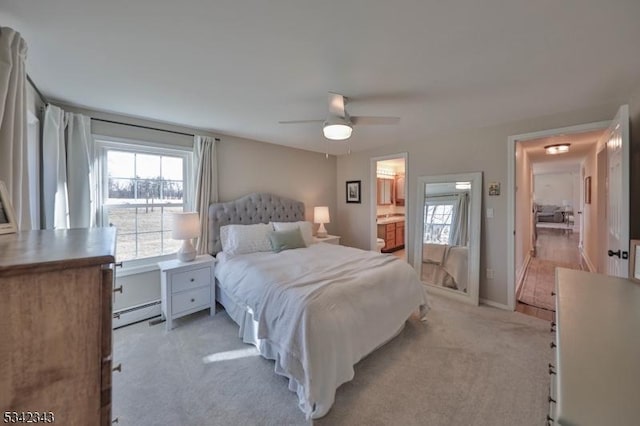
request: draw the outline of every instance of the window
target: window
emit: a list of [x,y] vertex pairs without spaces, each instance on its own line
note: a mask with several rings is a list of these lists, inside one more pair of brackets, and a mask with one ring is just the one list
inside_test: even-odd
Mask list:
[[428,202],[425,204],[424,215],[424,221],[425,225],[423,242],[426,243],[445,244],[449,244],[449,239],[451,231],[452,220],[454,216],[454,202]]
[[176,252],[182,243],[171,238],[172,222],[171,213],[184,211],[189,186],[186,177],[190,176],[191,152],[171,149],[104,142],[99,142],[101,149],[102,226],[117,226],[116,254],[118,261],[129,261],[137,259],[154,258]]

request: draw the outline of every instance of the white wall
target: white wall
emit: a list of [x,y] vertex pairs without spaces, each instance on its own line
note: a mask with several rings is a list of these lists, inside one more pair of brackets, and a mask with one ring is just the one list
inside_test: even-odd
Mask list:
[[[407,224],[409,228],[407,245],[409,262],[413,263],[413,255],[415,220],[415,205],[417,197],[417,176],[484,171],[483,212],[488,208],[494,208],[494,218],[490,219],[482,216],[480,298],[507,305],[507,196],[505,192],[507,185],[507,141],[509,136],[537,131],[612,119],[616,112],[620,102],[557,115],[529,119],[504,125],[434,136],[426,139],[401,141],[389,146],[338,157],[337,172],[337,190],[339,234],[343,237],[344,244],[367,249],[369,245],[369,235],[372,219],[369,215],[371,199],[369,191],[362,190],[362,204],[346,204],[344,184],[348,180],[362,180],[362,189],[370,187],[369,167],[370,158],[408,151],[408,171]],[[489,197],[486,190],[488,182],[501,182],[502,193],[499,197]],[[495,277],[491,281],[486,278],[486,268],[494,269]]]
[[561,173],[538,174],[534,175],[534,199],[537,204],[563,206],[563,201],[568,201],[573,207],[574,203],[574,196],[577,192],[575,186],[575,177],[576,173],[569,172]]

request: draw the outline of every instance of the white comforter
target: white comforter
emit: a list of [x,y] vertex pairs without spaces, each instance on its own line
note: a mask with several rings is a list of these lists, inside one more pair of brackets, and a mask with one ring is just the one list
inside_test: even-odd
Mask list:
[[308,418],[319,418],[326,414],[333,404],[337,387],[353,378],[354,372],[353,366],[362,358],[397,334],[413,311],[420,307],[422,318],[427,310],[426,292],[414,270],[405,262],[392,256],[341,246],[319,243],[303,249],[286,250],[279,253],[255,253],[235,256],[219,262],[214,271],[220,285],[235,302],[246,305],[257,323],[258,338],[268,342],[276,362],[276,372],[290,378],[290,389],[297,392],[301,408]]

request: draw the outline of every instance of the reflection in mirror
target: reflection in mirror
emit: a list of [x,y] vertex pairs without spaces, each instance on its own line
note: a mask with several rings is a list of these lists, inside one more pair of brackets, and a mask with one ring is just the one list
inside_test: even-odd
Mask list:
[[479,266],[480,211],[482,177],[481,173],[469,173],[452,175],[426,176],[419,178],[418,217],[422,218],[417,224],[417,234],[422,237],[417,239],[416,252],[414,259],[415,266],[423,282],[431,286],[434,291],[443,293],[474,304],[478,304]]

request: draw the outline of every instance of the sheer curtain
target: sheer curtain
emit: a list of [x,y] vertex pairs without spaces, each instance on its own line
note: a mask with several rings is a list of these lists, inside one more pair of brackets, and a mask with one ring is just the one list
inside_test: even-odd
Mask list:
[[462,193],[457,195],[457,200],[455,208],[456,213],[452,225],[450,240],[450,245],[466,246],[469,239],[469,234],[468,230],[469,226],[469,197],[468,193]]
[[29,193],[27,124],[27,108],[25,59],[27,51],[26,43],[19,33],[8,27],[0,27],[0,180],[5,182],[15,211],[19,229],[24,230],[31,229],[31,207]]
[[97,206],[96,187],[94,168],[95,159],[94,142],[90,129],[90,118],[80,114],[66,113],[59,107],[49,104],[45,111],[43,134],[43,164],[42,168],[43,178],[43,206],[45,229],[85,228],[94,227],[96,223]]
[[194,138],[194,159],[196,172],[195,177],[195,211],[199,213],[199,217],[201,226],[201,232],[198,238],[196,248],[198,254],[206,254],[208,251],[208,208],[210,204],[218,201],[218,177],[216,147],[217,143],[216,139],[209,137],[196,135]]

